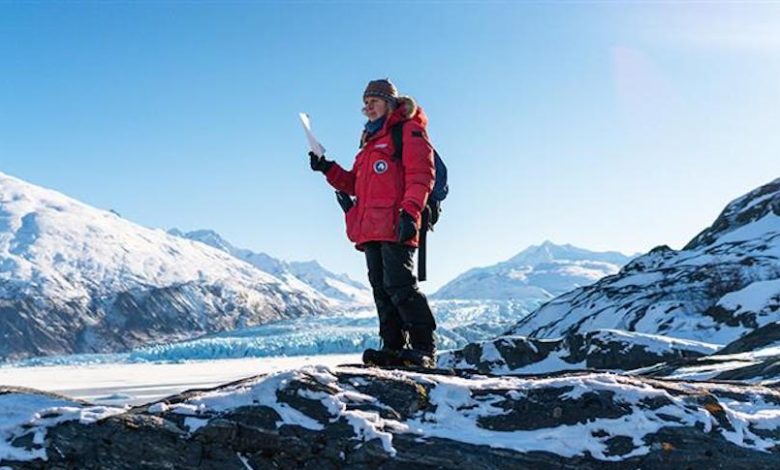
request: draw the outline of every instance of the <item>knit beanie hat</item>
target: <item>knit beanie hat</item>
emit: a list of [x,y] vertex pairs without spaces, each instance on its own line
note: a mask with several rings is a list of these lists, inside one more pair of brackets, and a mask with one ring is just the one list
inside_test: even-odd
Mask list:
[[363,96],[364,99],[371,96],[380,98],[393,104],[396,104],[399,96],[397,89],[388,79],[379,79],[370,81],[367,86]]

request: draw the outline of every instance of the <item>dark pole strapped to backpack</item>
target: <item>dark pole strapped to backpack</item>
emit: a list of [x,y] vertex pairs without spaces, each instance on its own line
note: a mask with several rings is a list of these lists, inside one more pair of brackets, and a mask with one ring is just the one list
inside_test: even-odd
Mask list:
[[421,226],[419,236],[418,266],[418,280],[422,282],[426,280],[427,276],[426,263],[427,234],[428,228],[429,211],[427,207],[423,211],[421,219]]
[[[428,220],[427,212],[427,206],[423,211],[421,217],[421,225],[419,234],[418,249],[418,280],[422,282],[426,280],[426,240]],[[393,158],[402,163],[403,135],[403,128],[404,122],[394,125],[391,131],[395,152]]]

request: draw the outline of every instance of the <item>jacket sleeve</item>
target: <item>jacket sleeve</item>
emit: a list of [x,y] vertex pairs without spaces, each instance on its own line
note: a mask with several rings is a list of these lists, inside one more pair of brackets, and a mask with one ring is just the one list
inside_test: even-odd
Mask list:
[[352,170],[348,171],[342,168],[338,163],[334,163],[326,174],[326,178],[329,184],[338,191],[343,191],[351,196],[355,196],[355,176],[354,165]]
[[419,223],[422,211],[433,188],[435,180],[435,169],[433,149],[428,140],[425,130],[419,125],[415,123],[404,125],[402,163],[403,161],[405,190],[401,204],[402,209],[409,214]]

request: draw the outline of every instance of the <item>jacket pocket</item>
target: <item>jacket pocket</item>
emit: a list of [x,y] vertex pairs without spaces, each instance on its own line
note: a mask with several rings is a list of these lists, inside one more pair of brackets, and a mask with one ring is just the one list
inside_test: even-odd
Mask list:
[[397,214],[396,206],[394,198],[377,198],[367,201],[361,223],[361,231],[366,240],[391,238],[395,236],[395,229]]
[[345,213],[346,226],[347,234],[348,239],[354,243],[358,243],[359,239],[360,231],[360,219],[357,215],[359,211],[357,206],[354,206]]

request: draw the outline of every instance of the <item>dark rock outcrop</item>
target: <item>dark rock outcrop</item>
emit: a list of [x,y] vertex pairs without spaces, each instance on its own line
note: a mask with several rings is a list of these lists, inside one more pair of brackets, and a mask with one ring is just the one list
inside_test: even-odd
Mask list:
[[780,410],[780,392],[758,386],[706,383],[686,383],[590,372],[558,374],[537,379],[467,375],[456,377],[434,373],[391,371],[343,366],[332,370],[319,367],[249,379],[208,391],[188,392],[151,406],[141,406],[88,425],[73,420],[49,426],[43,440],[17,439],[13,446],[38,446],[46,451],[47,460],[3,461],[14,469],[248,468],[382,468],[470,468],[483,469],[520,468],[557,469],[776,468],[780,463],[780,426],[762,415]]
[[606,369],[620,371],[631,370],[664,362],[705,356],[712,353],[718,348],[714,345],[691,341],[676,340],[653,335],[647,335],[610,330],[596,330],[583,334],[571,334],[559,339],[540,339],[517,336],[505,336],[489,341],[471,343],[462,349],[441,354],[438,359],[440,367],[453,367],[459,369],[474,369],[483,373],[500,374],[538,373],[552,372],[570,369]]
[[757,383],[774,388],[780,387],[780,351],[762,350],[748,353],[728,354],[718,354],[700,358],[675,360],[634,371],[632,373],[645,376],[674,378],[680,380],[714,380],[737,381],[745,383]]
[[754,351],[772,345],[780,346],[780,321],[765,325],[738,339],[727,345],[717,353],[720,355],[727,355]]

